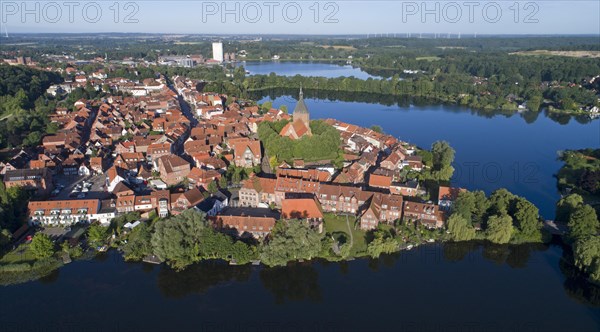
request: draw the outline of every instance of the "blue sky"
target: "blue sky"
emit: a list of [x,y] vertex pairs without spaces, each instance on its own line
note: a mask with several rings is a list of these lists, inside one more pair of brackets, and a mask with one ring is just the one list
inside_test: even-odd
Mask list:
[[600,34],[600,0],[573,1],[520,1],[516,7],[514,0],[478,1],[328,1],[161,1],[154,0],[136,1],[118,1],[118,11],[114,0],[78,1],[13,1],[1,0],[0,17],[2,24],[2,33],[45,32],[120,32],[227,34],[400,34],[439,33],[446,36],[485,34]]

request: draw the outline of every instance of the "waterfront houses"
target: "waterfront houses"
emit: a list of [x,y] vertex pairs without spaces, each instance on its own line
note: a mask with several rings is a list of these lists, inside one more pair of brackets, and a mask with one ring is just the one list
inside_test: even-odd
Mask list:
[[65,200],[43,201],[32,201],[28,203],[29,219],[29,223],[34,225],[55,226],[64,226],[82,222],[87,223],[94,221],[98,221],[103,224],[108,224],[115,216],[114,209],[112,209],[111,202],[102,202],[97,199],[88,199],[84,200]]
[[[375,230],[381,223],[392,224],[400,220],[418,223],[430,228],[442,228],[445,216],[454,197],[446,197],[444,189],[440,189],[439,205],[419,201],[418,197],[427,193],[415,182],[400,176],[403,167],[418,172],[426,167],[413,146],[388,135],[333,119],[323,121],[340,132],[340,146],[343,150],[343,168],[336,168],[329,160],[309,162],[301,159],[282,161],[268,173],[254,174],[259,166],[265,171],[263,146],[257,136],[258,124],[264,121],[289,121],[279,134],[293,140],[312,135],[310,124],[310,113],[304,102],[302,92],[292,116],[274,109],[260,115],[258,107],[229,101],[226,95],[194,90],[200,82],[176,76],[172,78],[177,92],[168,89],[164,77],[136,82],[125,79],[105,78],[101,73],[90,79],[108,84],[117,91],[127,91],[133,95],[107,97],[102,100],[78,100],[72,108],[58,107],[50,119],[60,127],[57,133],[43,138],[37,154],[21,153],[19,158],[3,167],[7,187],[20,185],[44,195],[52,191],[52,174],[70,177],[103,175],[103,192],[93,194],[101,199],[81,199],[85,194],[43,202],[30,202],[30,220],[32,224],[58,225],[97,220],[106,225],[111,215],[139,212],[147,218],[152,211],[162,218],[192,208],[205,212],[219,229],[240,237],[266,238],[278,219],[306,219],[316,229],[322,231],[326,213],[343,214],[355,217],[361,230]],[[229,165],[244,169],[249,178],[243,181],[232,202],[230,196],[207,192],[210,183],[220,183],[223,176],[229,176]],[[180,104],[178,96],[190,105],[191,111]]]

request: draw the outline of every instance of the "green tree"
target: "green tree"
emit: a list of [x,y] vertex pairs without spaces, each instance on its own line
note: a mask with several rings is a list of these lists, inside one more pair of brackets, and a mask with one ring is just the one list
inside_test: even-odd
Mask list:
[[299,220],[287,220],[278,222],[272,232],[272,238],[262,246],[260,253],[260,258],[263,263],[270,266],[285,266],[287,262],[302,259],[311,259],[319,254],[322,248],[322,241],[323,235],[310,228],[308,222]]
[[367,252],[371,257],[375,258],[379,257],[383,253],[392,253],[398,250],[398,242],[387,232],[379,230],[374,233],[374,238],[367,246]]
[[515,197],[514,195],[504,188],[500,188],[492,193],[489,198],[490,204],[490,214],[506,214],[509,208],[512,201]]
[[452,212],[460,214],[464,218],[471,221],[473,224],[482,222],[482,219],[488,209],[490,204],[483,191],[466,191],[459,193],[457,198],[452,207]]
[[151,239],[152,235],[150,228],[146,223],[141,223],[130,232],[127,238],[127,242],[122,248],[124,256],[126,260],[141,260],[146,256],[152,253]]
[[93,224],[88,228],[87,235],[88,241],[90,245],[94,247],[97,246],[105,244],[107,240],[109,233],[109,228],[107,227],[102,226],[98,224]]
[[437,141],[432,144],[431,150],[433,157],[433,165],[435,169],[440,169],[444,166],[450,166],[454,160],[455,152],[448,142],[444,141]]
[[227,177],[223,175],[219,180],[219,187],[222,188],[227,188],[228,184],[228,182]]
[[583,199],[581,195],[575,194],[571,194],[564,197],[559,200],[556,207],[556,221],[564,222],[568,222],[570,216],[575,209],[579,206],[583,204]]
[[472,226],[471,222],[459,214],[455,213],[450,216],[447,223],[450,237],[453,241],[467,241],[472,240],[475,236],[475,230]]
[[[12,236],[10,232],[6,229],[0,229],[0,249],[4,248],[5,247],[10,244],[12,240]],[[0,214],[1,217],[1,213]]]
[[377,125],[373,125],[369,128],[375,132],[379,133],[383,133],[383,128],[381,126]]
[[454,160],[455,150],[445,141],[438,141],[433,143],[431,153],[432,151],[432,162],[433,166],[431,172],[432,176],[434,180],[443,181],[448,181],[452,176],[454,172],[454,168],[451,165]]
[[592,235],[596,235],[599,227],[599,222],[595,211],[590,205],[584,204],[586,205],[581,205],[574,210],[571,214],[567,225],[569,229],[569,236],[571,240],[576,240],[582,237]]
[[8,194],[5,186],[3,181],[0,181],[0,205],[3,204],[8,204],[9,202],[8,198]]
[[272,101],[265,101],[261,106],[261,111],[264,113],[268,112],[272,107]]
[[186,266],[196,262],[200,260],[200,250],[199,245],[201,241],[203,231],[207,228],[207,223],[203,214],[190,209],[185,211],[178,216],[167,219],[162,219],[157,221],[154,226],[154,232],[151,238],[152,252],[160,259],[175,269],[182,269]]
[[207,187],[207,191],[211,193],[212,194],[216,193],[218,190],[218,186],[216,181],[214,180],[210,182]]
[[501,244],[508,243],[510,240],[514,231],[511,217],[507,215],[493,215],[488,219],[486,233],[486,237],[489,241]]
[[573,252],[575,260],[575,265],[585,272],[589,274],[590,279],[596,282],[600,281],[600,236],[587,236],[577,240],[573,247]]
[[527,200],[521,197],[517,197],[515,206],[516,210],[513,215],[516,227],[523,234],[527,236],[533,236],[540,233],[541,225],[539,215],[539,209],[533,204]]
[[37,233],[33,238],[29,248],[33,255],[38,259],[42,259],[51,257],[55,253],[54,248],[54,244],[47,235],[41,233]]

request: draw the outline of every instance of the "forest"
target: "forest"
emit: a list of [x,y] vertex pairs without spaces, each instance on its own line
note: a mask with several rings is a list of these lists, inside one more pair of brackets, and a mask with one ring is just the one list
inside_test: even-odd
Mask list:
[[526,199],[515,195],[504,189],[498,189],[488,197],[481,191],[461,192],[452,207],[452,212],[447,222],[448,230],[453,241],[466,241],[476,239],[485,239],[491,242],[501,244],[509,243],[516,244],[525,243],[546,242],[542,228],[542,221],[537,207]]
[[34,146],[38,144],[44,134],[56,132],[57,128],[49,122],[49,114],[56,108],[56,102],[45,98],[46,89],[53,83],[61,82],[60,76],[56,73],[39,70],[21,66],[0,65],[0,148],[7,147],[12,147],[24,145],[29,146]]
[[600,210],[600,149],[589,149],[563,151],[560,158],[564,163],[557,175],[557,186],[564,194],[557,203],[556,210],[556,221],[567,224],[568,232],[564,238],[565,243],[572,247],[572,258],[568,260],[573,264],[593,283],[600,284],[600,223],[598,217]]

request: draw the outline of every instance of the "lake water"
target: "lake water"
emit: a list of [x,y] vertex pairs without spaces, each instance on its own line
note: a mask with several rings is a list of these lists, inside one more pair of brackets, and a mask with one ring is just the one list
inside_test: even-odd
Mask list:
[[331,78],[339,77],[343,76],[348,77],[353,76],[360,79],[376,78],[377,79],[381,77],[371,75],[363,71],[359,68],[355,68],[350,65],[342,65],[334,63],[322,62],[310,62],[266,61],[249,61],[237,64],[242,66],[253,75],[268,75],[273,72],[281,76],[293,76],[297,75],[310,76],[317,76]]
[[[309,98],[305,100],[312,119],[334,118],[346,122],[366,127],[379,124],[386,133],[425,148],[430,148],[431,144],[438,140],[447,140],[456,151],[454,184],[471,190],[480,189],[489,193],[498,188],[506,188],[514,193],[525,197],[538,206],[543,217],[550,219],[554,218],[554,205],[560,197],[554,176],[562,164],[557,158],[557,151],[568,149],[579,149],[589,147],[600,147],[600,120],[594,120],[588,123],[581,123],[573,119],[562,121],[557,121],[542,112],[534,119],[523,114],[505,115],[480,115],[466,108],[454,106],[416,106],[402,107],[360,102],[335,101]],[[292,111],[297,101],[291,96],[283,96],[274,99],[274,108],[284,104]],[[263,102],[271,99],[267,97],[259,102]]]
[[277,269],[243,266],[234,267],[215,263],[198,264],[182,272],[174,272],[166,267],[137,263],[125,263],[117,252],[110,252],[94,260],[70,264],[45,279],[21,285],[0,288],[0,319],[4,331],[40,330],[149,331],[279,331],[351,331],[597,331],[600,326],[600,309],[588,303],[588,289],[579,287],[579,282],[564,277],[559,268],[562,250],[559,246],[486,246],[473,244],[425,246],[375,260],[363,259],[342,263],[308,262]]
[[[3,331],[43,330],[148,331],[301,331],[598,331],[600,327],[600,288],[589,285],[565,262],[569,252],[557,244],[547,245],[501,246],[472,243],[428,245],[375,260],[361,259],[343,263],[307,262],[276,269],[248,266],[235,267],[213,262],[198,264],[176,273],[164,266],[125,262],[116,251],[103,254],[91,261],[75,262],[38,281],[0,288],[0,323]],[[491,190],[504,187],[533,201],[547,218],[552,218],[558,194],[553,174],[559,169],[556,150],[600,146],[600,129],[597,121],[582,123],[563,117],[557,119],[544,115],[481,115],[463,108],[444,106],[388,106],[358,102],[333,102],[320,99],[306,99],[312,118],[335,118],[362,126],[381,125],[386,132],[424,147],[439,139],[448,140],[457,151],[455,184],[469,188]],[[275,107],[285,103],[292,110],[296,99],[284,96],[275,99]]]

